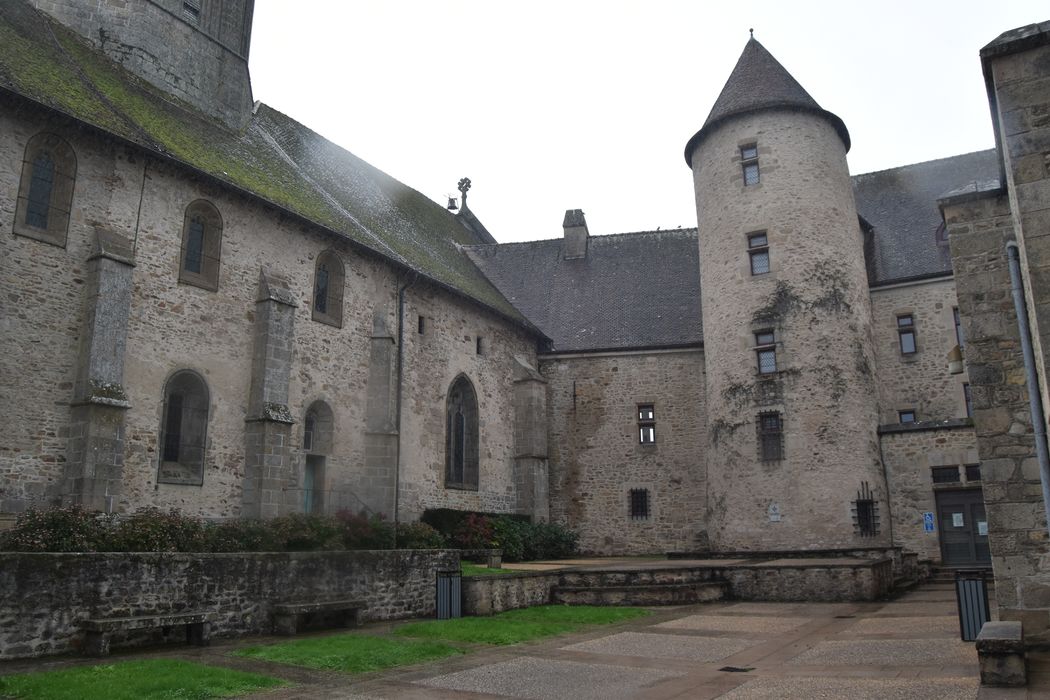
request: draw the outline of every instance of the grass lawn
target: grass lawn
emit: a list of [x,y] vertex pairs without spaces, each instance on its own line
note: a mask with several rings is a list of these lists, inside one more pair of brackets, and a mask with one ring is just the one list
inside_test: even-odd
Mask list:
[[158,699],[199,700],[233,696],[282,685],[283,681],[271,677],[177,660],[153,660],[131,661],[0,677],[0,697],[57,700],[137,700]]
[[399,635],[457,642],[497,645],[508,645],[574,631],[584,625],[609,624],[648,615],[648,611],[642,608],[585,606],[548,605],[509,611],[489,617],[473,617],[405,624],[394,632]]
[[495,575],[519,573],[511,569],[495,568],[488,568],[490,567],[465,562],[461,562],[461,574],[465,576],[490,575]]
[[404,640],[354,634],[339,635],[304,639],[284,643],[244,648],[233,653],[239,656],[318,669],[361,673],[438,659],[465,652],[459,648],[436,641]]

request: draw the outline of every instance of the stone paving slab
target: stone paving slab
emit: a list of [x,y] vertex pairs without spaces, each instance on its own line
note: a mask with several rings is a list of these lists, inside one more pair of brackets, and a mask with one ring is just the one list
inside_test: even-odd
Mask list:
[[838,700],[846,698],[854,700],[960,700],[977,698],[978,684],[977,678],[920,679],[842,679],[789,677],[785,678],[760,678],[749,681],[741,686],[719,697],[723,700],[783,700],[787,698],[805,698],[813,700]]
[[953,614],[957,614],[957,606],[955,602],[925,602],[894,602],[871,614],[878,617],[889,616],[909,617],[918,616],[941,616]]
[[780,633],[793,630],[809,622],[810,618],[800,617],[781,617],[769,616],[709,615],[701,614],[688,616],[654,625],[658,628],[689,630],[702,630],[726,632],[769,633]]
[[857,610],[857,604],[849,603],[790,603],[762,602],[744,602],[729,605],[718,609],[718,613],[724,613],[778,616],[795,616],[818,617],[852,614]]
[[892,640],[875,640],[823,641],[806,651],[790,659],[787,663],[795,665],[840,665],[861,666],[865,665],[902,666],[929,665],[976,665],[977,655],[973,644],[951,639],[896,639]]
[[523,657],[508,661],[435,677],[415,682],[432,687],[539,700],[615,700],[639,697],[647,689],[665,680],[680,677],[682,673],[656,669],[625,669],[607,665]]
[[764,640],[743,639],[722,637],[680,636],[633,632],[623,632],[563,647],[562,650],[612,655],[633,656],[656,659],[680,659],[704,662],[719,661],[760,643]]
[[930,616],[920,617],[897,617],[863,618],[859,619],[840,635],[893,634],[918,634],[927,633],[934,637],[949,636],[957,636],[959,632],[959,622],[957,616]]

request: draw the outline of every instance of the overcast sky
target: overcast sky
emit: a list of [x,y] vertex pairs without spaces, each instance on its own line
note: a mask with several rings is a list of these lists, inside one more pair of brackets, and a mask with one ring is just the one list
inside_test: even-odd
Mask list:
[[867,172],[993,147],[993,139],[978,50],[1005,30],[1050,18],[1047,0],[808,2],[738,0],[719,4],[694,0],[511,2],[487,0],[256,0],[250,64],[255,98],[283,112],[444,205],[461,177],[471,177],[470,206],[500,242],[559,237],[565,209],[583,208],[592,234],[696,226],[691,176],[682,156],[686,140],[700,128],[748,39],[748,28],[824,108],[843,118],[854,142],[848,158],[852,174]]

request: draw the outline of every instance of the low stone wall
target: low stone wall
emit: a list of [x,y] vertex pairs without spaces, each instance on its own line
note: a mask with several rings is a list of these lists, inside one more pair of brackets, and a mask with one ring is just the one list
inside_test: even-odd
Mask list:
[[551,603],[551,589],[558,584],[561,578],[559,572],[524,572],[512,574],[469,576],[463,577],[461,585],[462,593],[462,611],[465,616],[490,615],[507,610]]
[[219,614],[212,627],[214,636],[234,636],[271,632],[273,605],[280,602],[351,598],[367,602],[360,614],[361,620],[382,620],[435,615],[435,572],[459,569],[458,552],[444,550],[401,550],[338,552],[195,554],[175,553],[62,553],[58,554],[0,553],[0,660],[78,651],[84,639],[81,624],[84,619],[157,614],[180,611],[213,610]]
[[726,568],[723,574],[730,587],[730,596],[736,600],[781,602],[796,601],[821,602],[873,601],[888,595],[892,590],[894,578],[892,558],[867,561],[822,559],[773,561]]

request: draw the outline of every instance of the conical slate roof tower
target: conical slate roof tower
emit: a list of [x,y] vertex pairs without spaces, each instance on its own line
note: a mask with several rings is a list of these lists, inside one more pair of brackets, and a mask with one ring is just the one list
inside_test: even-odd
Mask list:
[[711,545],[724,552],[746,550],[799,551],[885,546],[889,541],[888,496],[878,445],[878,422],[870,300],[861,234],[846,159],[850,139],[842,119],[823,109],[763,46],[751,38],[702,127],[689,141],[684,154],[693,172],[697,207],[708,426],[706,451],[708,496],[707,523]]
[[837,116],[823,109],[803,87],[761,43],[752,37],[747,43],[734,69],[730,75],[703,126],[688,142],[685,150],[686,162],[691,165],[692,152],[711,130],[723,122],[734,117],[769,110],[792,110],[812,113],[824,117],[832,124],[848,151],[851,145],[849,133],[843,121]]

